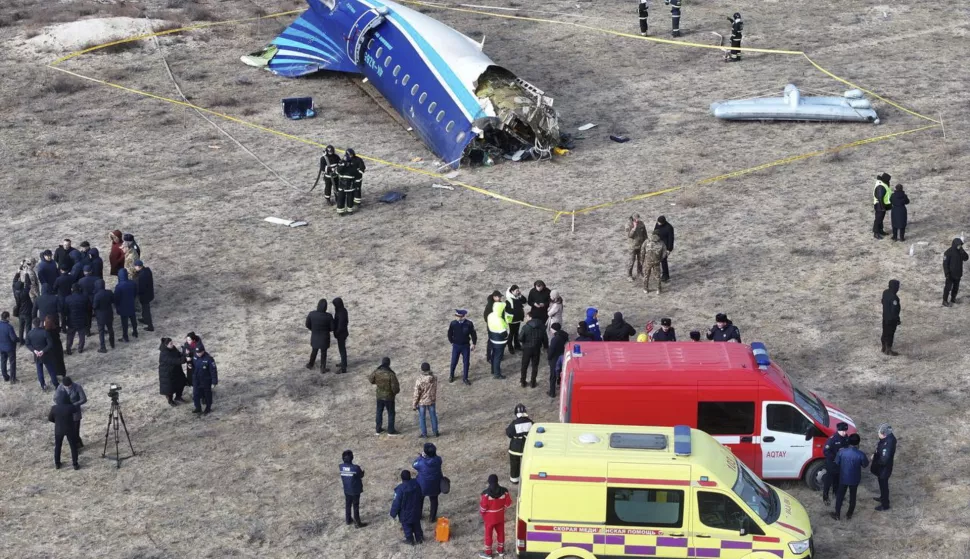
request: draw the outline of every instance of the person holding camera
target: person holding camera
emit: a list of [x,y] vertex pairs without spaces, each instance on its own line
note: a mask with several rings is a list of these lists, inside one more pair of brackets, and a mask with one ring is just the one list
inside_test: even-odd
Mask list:
[[[217,368],[214,360],[200,343],[195,349],[195,356],[193,360],[193,388],[194,414],[202,414],[206,415],[210,413],[213,400],[213,394],[212,387],[218,384]],[[205,410],[200,406],[205,402]]]

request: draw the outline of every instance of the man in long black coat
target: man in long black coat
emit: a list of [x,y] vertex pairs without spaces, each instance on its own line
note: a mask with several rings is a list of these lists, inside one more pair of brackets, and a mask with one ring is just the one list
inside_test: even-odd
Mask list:
[[67,330],[68,328],[66,354],[71,355],[75,335],[79,338],[78,348],[78,353],[83,353],[88,329],[88,319],[90,312],[90,305],[88,297],[83,294],[81,286],[75,283],[72,288],[72,294],[65,299],[65,307],[67,319]]
[[663,257],[661,261],[661,282],[669,281],[669,274],[668,259],[669,253],[673,251],[674,247],[674,228],[667,220],[664,215],[658,217],[654,230],[659,236],[661,241],[667,249],[668,254]]
[[963,271],[964,262],[968,260],[968,254],[963,248],[963,241],[959,238],[954,238],[949,249],[944,253],[943,268],[945,279],[945,283],[943,297],[943,306],[950,306],[951,303],[956,303],[959,286]]
[[876,511],[890,510],[889,488],[888,481],[892,473],[897,442],[891,426],[885,422],[879,426],[878,431],[879,440],[875,452],[872,456],[872,463],[871,472],[877,476],[880,490],[880,505],[875,508]]
[[146,326],[145,331],[154,331],[153,322],[150,305],[154,298],[154,290],[153,275],[151,269],[145,266],[141,260],[137,260],[133,263],[137,272],[136,278],[138,299],[141,304],[142,314],[142,318],[138,321]]
[[306,328],[311,331],[311,352],[310,359],[306,366],[307,369],[313,369],[318,352],[321,354],[321,374],[331,371],[326,365],[327,361],[327,351],[330,346],[331,334],[334,328],[333,319],[332,315],[327,311],[327,303],[326,299],[320,299],[315,311],[311,311],[307,316],[305,324]]
[[94,295],[92,304],[93,308],[93,313],[98,326],[98,331],[100,346],[98,353],[107,353],[105,345],[105,334],[108,334],[110,346],[113,350],[115,346],[115,339],[113,327],[114,314],[113,307],[113,291],[105,289],[105,282],[99,279],[96,283]]
[[63,440],[66,437],[70,446],[73,468],[79,470],[78,455],[78,447],[75,430],[74,415],[78,408],[70,402],[70,396],[65,392],[58,392],[55,405],[51,409],[48,417],[49,421],[55,424],[55,433],[54,462],[57,469],[61,468],[61,451]]
[[337,374],[346,373],[347,365],[346,341],[349,335],[349,315],[341,297],[335,297],[332,302],[334,307],[334,320],[333,335],[337,342],[338,350],[340,358],[340,363],[338,367]]
[[36,317],[33,321],[33,328],[26,334],[26,346],[34,355],[38,381],[42,389],[46,391],[47,387],[43,372],[45,366],[50,377],[53,386],[57,388],[58,382],[53,360],[48,357],[48,353],[52,351],[53,345],[53,341],[46,331],[41,326],[41,320]]
[[894,341],[894,336],[897,326],[901,324],[900,315],[901,308],[898,293],[900,286],[900,281],[893,279],[888,282],[888,288],[882,293],[882,307],[883,311],[882,322],[882,353],[893,356],[899,355],[892,348]]
[[54,294],[52,285],[44,283],[41,287],[41,295],[37,297],[34,303],[34,310],[36,318],[39,318],[42,324],[47,316],[54,316],[56,321],[60,322],[61,316],[61,306],[58,301],[56,295]]

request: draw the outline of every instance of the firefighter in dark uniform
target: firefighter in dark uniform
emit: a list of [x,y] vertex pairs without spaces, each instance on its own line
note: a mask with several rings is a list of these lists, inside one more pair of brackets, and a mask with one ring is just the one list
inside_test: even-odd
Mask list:
[[322,175],[324,182],[324,195],[328,204],[332,205],[335,203],[336,191],[338,186],[337,165],[340,161],[340,157],[335,153],[335,149],[332,145],[328,145],[325,150],[325,154],[320,159],[320,169],[318,176]]
[[366,166],[363,160],[357,156],[353,149],[348,149],[345,154],[344,161],[349,161],[353,167],[354,171],[354,181],[353,185],[354,189],[351,209],[355,206],[360,206],[362,201],[362,183],[363,175],[366,170]]
[[840,421],[837,425],[837,431],[827,441],[824,447],[823,451],[825,458],[825,474],[823,484],[823,502],[827,507],[830,503],[829,498],[829,492],[831,488],[833,493],[837,490],[839,483],[839,467],[835,461],[837,455],[840,450],[848,445],[848,435],[847,437],[848,424]]
[[724,60],[730,62],[741,61],[741,50],[736,50],[741,47],[743,24],[741,14],[736,12],[733,16],[727,19],[732,23],[732,30],[730,38],[732,50],[727,53]]
[[680,37],[680,24],[682,0],[665,0],[665,5],[671,5],[672,27],[671,35],[674,37]]
[[533,421],[529,418],[526,408],[523,404],[518,404],[514,410],[516,417],[508,426],[506,430],[506,434],[510,439],[509,445],[510,465],[510,482],[514,484],[518,484],[520,480],[520,472],[521,460],[525,445],[527,436],[533,425]]
[[353,213],[354,182],[356,177],[356,170],[349,158],[348,154],[336,164],[337,181],[336,188],[336,210],[339,215],[344,215]]
[[643,36],[647,36],[648,26],[648,9],[647,0],[640,0],[638,8],[639,19],[640,33]]

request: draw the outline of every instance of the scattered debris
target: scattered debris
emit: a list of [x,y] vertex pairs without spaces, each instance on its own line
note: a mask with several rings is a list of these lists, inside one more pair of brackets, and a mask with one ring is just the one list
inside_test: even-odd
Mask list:
[[432,183],[432,188],[436,188],[441,189],[453,191],[454,187],[450,185],[445,185],[434,183],[433,185]]
[[843,96],[802,96],[798,88],[793,84],[787,84],[781,97],[763,97],[716,102],[711,104],[710,109],[715,118],[727,120],[768,121],[839,121],[880,123],[878,115],[861,91],[857,89],[846,91]]
[[561,156],[564,155],[568,154],[571,150],[559,147],[555,147],[554,149],[553,147],[553,154]]
[[298,120],[306,118],[313,118],[316,114],[312,97],[296,97],[292,98],[286,98],[282,99],[282,103],[283,113],[285,117],[294,120]]
[[409,160],[413,163],[422,162],[424,158],[417,156]]
[[380,197],[379,201],[386,203],[392,203],[400,201],[406,198],[407,194],[396,191],[389,191]]
[[286,226],[292,228],[300,227],[309,225],[304,221],[287,220],[285,219],[273,217],[266,217],[264,221],[272,223]]
[[449,179],[453,179],[457,177],[460,173],[456,170],[449,173],[445,175],[444,176]]
[[625,143],[629,141],[629,139],[627,136],[619,135],[610,135],[610,139],[618,143]]
[[597,124],[593,123],[588,123],[578,127],[577,130],[582,131],[586,131],[591,129],[597,126]]

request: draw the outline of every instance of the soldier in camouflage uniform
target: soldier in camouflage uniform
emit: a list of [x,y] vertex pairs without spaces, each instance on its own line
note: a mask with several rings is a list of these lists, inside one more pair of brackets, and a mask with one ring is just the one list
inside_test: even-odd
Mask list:
[[643,264],[643,292],[648,293],[650,289],[650,282],[651,278],[655,278],[657,285],[656,293],[660,294],[662,289],[661,274],[661,262],[668,254],[668,250],[656,232],[651,232],[648,241],[643,243],[641,254],[641,260]]
[[[644,242],[647,238],[647,232],[644,224],[640,219],[639,214],[635,214],[629,218],[628,227],[628,237],[631,241],[629,256],[628,271],[629,281],[634,282],[636,277],[642,273],[643,263],[641,256],[641,249]],[[636,274],[633,273],[635,268]]]

